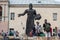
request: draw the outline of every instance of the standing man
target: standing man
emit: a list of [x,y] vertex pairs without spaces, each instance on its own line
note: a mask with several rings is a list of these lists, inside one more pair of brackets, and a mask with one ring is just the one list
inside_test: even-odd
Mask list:
[[34,19],[36,15],[36,10],[33,9],[33,5],[31,4],[29,4],[29,9],[26,9],[23,14],[19,14],[18,16],[20,17],[21,16],[25,16],[23,15],[27,14],[27,18],[26,25],[26,32],[27,36],[30,36],[29,32],[30,34],[31,30],[33,30],[34,24]]
[[51,35],[50,32],[50,30],[51,24],[47,22],[47,18],[46,20],[45,18],[43,26],[44,27],[44,31],[45,31],[47,35],[46,34],[47,39],[49,39]]

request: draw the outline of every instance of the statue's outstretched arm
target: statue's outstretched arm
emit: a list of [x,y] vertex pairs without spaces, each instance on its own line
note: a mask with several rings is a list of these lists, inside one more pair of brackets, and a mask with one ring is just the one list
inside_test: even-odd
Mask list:
[[18,14],[18,17],[23,16],[27,13],[27,10],[24,10],[26,11],[22,14]]

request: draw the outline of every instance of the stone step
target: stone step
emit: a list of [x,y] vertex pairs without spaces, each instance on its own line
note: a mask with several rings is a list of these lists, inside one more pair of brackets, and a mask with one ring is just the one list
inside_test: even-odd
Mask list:
[[[47,37],[36,37],[38,36],[32,37],[26,37],[28,36],[22,38],[24,39],[21,40],[48,40]],[[59,37],[50,37],[49,40],[60,40]],[[9,36],[9,38],[10,40],[15,38],[13,37],[15,36]],[[3,39],[2,35],[1,37],[0,35],[0,40]]]
[[[24,40],[48,40],[46,37],[26,37],[24,38],[22,39]],[[49,40],[56,40],[60,40],[58,37],[50,37]]]

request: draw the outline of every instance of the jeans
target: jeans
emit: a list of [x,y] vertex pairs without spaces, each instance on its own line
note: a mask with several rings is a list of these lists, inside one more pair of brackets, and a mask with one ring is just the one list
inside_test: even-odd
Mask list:
[[46,37],[51,37],[51,36],[50,32],[46,32]]

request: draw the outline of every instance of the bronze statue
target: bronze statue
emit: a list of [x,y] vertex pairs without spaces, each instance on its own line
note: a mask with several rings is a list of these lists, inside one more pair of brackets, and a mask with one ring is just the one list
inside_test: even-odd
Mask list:
[[29,9],[26,9],[24,13],[22,14],[17,15],[20,17],[21,16],[25,16],[23,15],[27,14],[27,18],[26,25],[26,33],[29,37],[29,33],[33,30],[34,25],[34,21],[36,14],[36,10],[32,9],[33,7],[33,5],[31,4],[29,4]]

